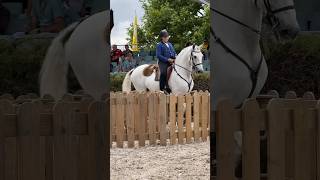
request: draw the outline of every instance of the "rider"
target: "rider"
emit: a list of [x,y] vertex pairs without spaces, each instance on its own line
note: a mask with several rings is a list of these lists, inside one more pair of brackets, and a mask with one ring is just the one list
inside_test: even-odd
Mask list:
[[169,88],[167,80],[167,68],[174,63],[174,62],[176,58],[176,53],[173,46],[169,41],[169,39],[170,37],[168,32],[165,29],[160,32],[161,43],[160,41],[157,45],[156,51],[156,55],[159,60],[158,59],[158,63],[160,70],[161,74],[160,75],[160,90],[166,92],[166,93],[170,93],[171,91]]

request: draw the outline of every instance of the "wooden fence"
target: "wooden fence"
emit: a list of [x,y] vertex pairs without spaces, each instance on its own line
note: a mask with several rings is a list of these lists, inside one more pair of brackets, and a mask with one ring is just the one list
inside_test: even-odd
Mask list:
[[109,143],[109,132],[105,129],[109,129],[109,125],[106,121],[107,117],[106,111],[108,107],[105,102],[93,102],[92,99],[73,101],[69,96],[65,96],[64,100],[56,103],[49,99],[36,99],[32,95],[24,96],[14,99],[9,95],[4,95],[0,97],[0,180],[61,180],[65,179],[72,180],[106,179],[108,172],[106,168],[109,161],[107,158],[107,146]]
[[162,145],[173,144],[181,144],[207,140],[209,133],[210,106],[209,101],[210,97],[208,92],[193,92],[184,96],[170,96],[160,93],[141,93],[143,94],[133,93],[128,94],[120,93],[111,93],[111,111],[111,141],[116,147],[129,147],[129,148],[138,146],[143,147],[147,143],[150,145],[154,145],[158,144]]
[[[220,101],[215,115],[216,119],[217,153],[217,179],[235,179],[234,175],[235,169],[235,158],[234,154],[235,146],[234,134],[237,130],[242,132],[242,171],[243,179],[248,180],[257,180],[263,177],[269,180],[283,180],[287,179],[300,180],[315,180],[320,178],[320,101],[315,100],[312,93],[307,93],[301,98],[297,98],[294,92],[288,92],[285,98],[276,98],[271,100],[264,105],[259,104],[256,99],[249,99],[245,101],[241,109],[234,109],[228,100]],[[266,132],[267,147],[261,148],[260,134],[261,130]],[[267,162],[261,162],[260,152],[266,152],[267,156]],[[267,165],[267,174],[261,175],[261,166]]]

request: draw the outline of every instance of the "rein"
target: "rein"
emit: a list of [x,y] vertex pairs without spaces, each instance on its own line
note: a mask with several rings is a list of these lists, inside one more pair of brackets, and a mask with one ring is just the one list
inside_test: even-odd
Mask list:
[[[258,79],[258,75],[260,71],[263,60],[263,56],[262,51],[261,51],[259,63],[256,69],[254,69],[249,65],[247,61],[238,54],[227,45],[224,43],[222,39],[218,37],[212,28],[211,26],[210,28],[210,32],[214,38],[215,42],[216,42],[221,45],[224,50],[228,53],[229,53],[241,62],[249,70],[250,74],[250,78],[252,83],[252,87],[250,92],[248,96],[248,98],[252,97],[253,93],[256,88]],[[287,6],[274,10],[272,10],[269,0],[264,0],[264,3],[267,10],[267,17],[272,27],[273,25],[273,30],[280,25],[279,19],[274,15],[276,14],[285,11],[291,10],[294,9],[294,6]],[[258,28],[254,28],[234,18],[223,13],[212,7],[210,7],[210,10],[242,26],[246,28],[259,36],[261,35],[261,31],[256,29]],[[255,0],[255,4],[257,7],[257,0]]]
[[[185,81],[188,85],[188,92],[190,92],[191,86],[193,80],[192,73],[193,72],[191,69],[191,71],[188,69],[178,64],[174,63],[173,65],[173,69],[180,78]],[[190,73],[191,73],[191,77],[192,77],[190,82],[187,81],[189,80],[186,80],[183,76],[179,74],[175,66],[177,66],[185,70]],[[190,56],[190,60],[192,61],[193,65],[192,67],[195,67],[202,64],[202,63],[195,64],[194,62],[193,53],[196,52],[198,52],[194,50],[195,46],[196,45],[193,45],[193,49]]]

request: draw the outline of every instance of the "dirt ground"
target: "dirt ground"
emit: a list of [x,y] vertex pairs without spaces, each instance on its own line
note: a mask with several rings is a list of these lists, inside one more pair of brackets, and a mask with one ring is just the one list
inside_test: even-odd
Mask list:
[[111,177],[112,180],[178,180],[207,180],[209,179],[210,161],[209,162],[210,155],[209,142],[202,142],[200,143],[195,143],[182,145],[157,146],[153,147],[149,146],[140,148],[128,149],[130,148],[114,148],[110,149],[110,155]]

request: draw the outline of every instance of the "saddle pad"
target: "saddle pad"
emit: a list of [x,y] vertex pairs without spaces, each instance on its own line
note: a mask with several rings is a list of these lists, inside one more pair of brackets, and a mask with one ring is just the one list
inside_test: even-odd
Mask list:
[[168,67],[167,70],[167,82],[171,76],[173,70],[173,66],[172,65]]
[[[173,70],[173,66],[172,65],[168,67],[167,70],[167,81],[168,81],[171,75]],[[160,81],[160,77],[161,71],[160,73],[160,68],[157,68],[156,71],[155,81]]]

